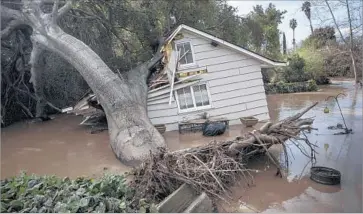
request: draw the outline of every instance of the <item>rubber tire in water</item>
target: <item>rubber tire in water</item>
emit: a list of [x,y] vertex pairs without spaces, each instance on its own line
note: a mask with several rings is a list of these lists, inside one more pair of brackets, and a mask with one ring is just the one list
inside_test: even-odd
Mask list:
[[318,166],[314,166],[316,167],[311,167],[311,174],[310,179],[318,183],[324,184],[327,185],[335,185],[340,184],[341,178],[341,173],[337,170],[331,168]]

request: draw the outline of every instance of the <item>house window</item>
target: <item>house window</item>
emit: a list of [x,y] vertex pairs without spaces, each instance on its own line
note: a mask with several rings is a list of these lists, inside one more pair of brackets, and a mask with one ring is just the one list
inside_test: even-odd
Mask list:
[[194,64],[193,52],[192,50],[191,43],[189,42],[183,42],[185,43],[180,43],[176,45],[177,47],[177,51],[180,52],[180,57],[179,61],[180,65],[183,65]]
[[200,85],[190,86],[179,89],[176,91],[179,109],[182,112],[197,110],[202,109],[209,108],[211,107],[210,98],[208,91],[207,85],[206,84],[202,84]]

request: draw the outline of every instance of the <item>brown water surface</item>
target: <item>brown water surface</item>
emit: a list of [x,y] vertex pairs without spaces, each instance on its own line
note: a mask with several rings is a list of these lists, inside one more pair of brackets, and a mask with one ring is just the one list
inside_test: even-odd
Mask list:
[[[322,88],[321,92],[269,95],[268,99],[269,109],[271,119],[276,121],[293,115],[314,102],[319,101],[319,105],[307,113],[304,117],[311,117],[315,119],[313,127],[319,129],[307,135],[309,140],[319,145],[316,166],[324,166],[334,168],[342,172],[341,185],[335,186],[329,186],[316,183],[309,179],[311,163],[297,148],[290,143],[289,146],[291,150],[289,170],[285,178],[274,177],[276,169],[268,164],[268,160],[259,160],[250,164],[250,168],[255,168],[260,170],[255,176],[255,186],[246,189],[243,183],[232,188],[232,197],[231,204],[221,203],[219,207],[219,212],[241,212],[246,211],[246,206],[253,210],[261,212],[362,212],[362,114],[362,89],[357,89],[349,82],[340,82]],[[348,96],[338,99],[348,127],[353,129],[354,134],[346,135],[332,135],[340,130],[330,130],[326,127],[340,123],[344,124],[337,105],[333,99],[325,102],[326,97],[340,93],[345,92]],[[276,147],[271,149],[282,158],[281,148]],[[330,113],[324,115],[323,110],[326,106],[330,109]]]
[[[275,121],[292,115],[316,101],[320,101],[319,105],[307,113],[304,117],[314,117],[314,127],[320,129],[308,135],[311,142],[316,142],[318,146],[317,165],[332,167],[342,172],[342,184],[338,186],[326,186],[312,182],[309,178],[310,165],[309,160],[295,147],[290,144],[291,153],[289,171],[284,178],[274,177],[275,169],[269,166],[266,158],[251,163],[250,167],[260,171],[254,174],[255,185],[247,189],[243,183],[232,188],[232,198],[229,205],[221,203],[218,208],[222,212],[242,212],[245,205],[262,212],[362,212],[362,89],[355,89],[351,82],[339,82],[332,85],[323,87],[320,92],[268,95],[268,102],[271,120]],[[56,115],[56,119],[44,123],[32,124],[24,122],[14,124],[1,130],[1,179],[18,174],[22,170],[38,174],[52,174],[72,177],[83,176],[98,176],[107,171],[119,173],[131,170],[116,159],[108,143],[108,133],[90,134],[86,128],[78,125],[83,118],[71,115]],[[245,129],[240,125],[231,126],[226,133],[217,137],[202,137],[201,132],[180,135],[177,131],[163,133],[170,150],[175,150],[197,146],[215,140],[228,140],[253,129]],[[325,102],[325,98],[331,95],[335,95],[343,91],[347,93],[347,97],[338,99],[340,104],[348,127],[354,129],[354,134],[348,135],[332,135],[337,130],[330,130],[326,127],[343,122],[336,103],[332,100]],[[282,157],[281,148],[276,147],[272,149],[276,155]],[[330,114],[324,114],[323,109],[327,106],[330,110]]]
[[115,157],[108,143],[108,133],[104,132],[97,134],[91,134],[83,127],[78,125],[83,118],[72,115],[57,115],[55,119],[41,123],[29,123],[25,122],[14,124],[3,129],[1,133],[1,178],[12,176],[17,174],[22,170],[32,173],[43,175],[48,174],[53,174],[64,177],[68,176],[73,178],[79,176],[96,176],[100,175],[107,170],[114,172],[124,172],[129,168],[121,164]]

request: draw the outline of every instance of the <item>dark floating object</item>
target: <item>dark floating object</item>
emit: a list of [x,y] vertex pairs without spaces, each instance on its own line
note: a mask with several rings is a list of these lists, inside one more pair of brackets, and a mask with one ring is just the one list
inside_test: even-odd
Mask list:
[[[343,93],[339,93],[338,95],[334,96],[330,96],[326,98],[326,102],[327,101],[331,98],[334,98],[339,108],[340,112],[341,115],[344,123],[345,128],[344,129],[346,131],[342,132],[340,132],[333,134],[336,135],[353,134],[353,130],[348,128],[346,124],[345,119],[342,112],[340,105],[338,101],[338,98],[340,95],[345,97],[347,95]],[[341,124],[340,125],[339,123],[336,128],[339,129],[343,129],[343,128]],[[328,129],[330,129],[334,128],[334,127],[329,126],[331,127],[328,127]],[[339,125],[341,126],[338,127],[338,125]],[[325,110],[324,111],[325,113]]]
[[226,124],[221,122],[209,122],[207,121],[203,126],[202,130],[203,132],[203,136],[215,136],[220,135],[224,133],[226,129]]
[[324,184],[327,185],[335,185],[340,184],[341,178],[341,173],[337,170],[331,168],[319,166],[314,166],[316,167],[311,167],[311,174],[310,179],[318,183]]
[[336,133],[333,134],[336,135],[342,135],[349,134],[353,133],[353,130],[352,129],[344,128],[342,124],[339,123],[335,126],[328,126],[328,129],[331,130],[337,130],[339,129],[344,130],[344,131]]
[[218,45],[218,43],[217,42],[213,40],[212,42],[211,40],[211,45],[215,47],[219,46]]

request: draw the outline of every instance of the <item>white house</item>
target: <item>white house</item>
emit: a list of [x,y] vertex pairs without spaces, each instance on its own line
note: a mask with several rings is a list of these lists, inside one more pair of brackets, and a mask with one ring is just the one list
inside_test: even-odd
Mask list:
[[[172,48],[168,73],[170,84],[149,91],[147,108],[149,117],[153,124],[165,124],[167,131],[178,129],[178,123],[182,121],[199,118],[202,113],[207,112],[210,118],[218,118],[222,117],[228,119],[232,125],[240,123],[239,118],[247,116],[254,116],[261,120],[265,120],[269,119],[266,97],[262,77],[261,68],[279,66],[286,66],[284,62],[275,61],[248,50],[227,42],[223,40],[206,33],[185,25],[180,25],[170,36],[167,40]],[[174,82],[175,76],[179,79]],[[179,59],[174,63],[173,59]]]

